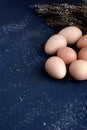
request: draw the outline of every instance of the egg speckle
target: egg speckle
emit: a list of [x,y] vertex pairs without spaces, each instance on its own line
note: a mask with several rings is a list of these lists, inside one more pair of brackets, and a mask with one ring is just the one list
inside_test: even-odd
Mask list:
[[87,48],[87,34],[84,35],[78,40],[77,45],[78,48],[81,48],[86,46]]
[[73,61],[77,59],[77,54],[76,53],[72,48],[68,47],[62,47],[64,48],[60,48],[57,52],[57,57],[58,55],[61,59],[62,58],[66,65],[68,65],[73,62]]
[[87,61],[83,60],[77,60],[73,62],[72,62],[69,68],[69,71],[73,78],[77,80],[82,80],[80,81],[85,80],[87,80]]
[[47,40],[47,41],[45,45],[45,49],[44,49],[46,54],[51,55],[56,53],[59,48],[67,46],[67,42],[64,36],[56,34],[52,36]]
[[87,60],[87,47],[83,47],[83,49],[82,47],[78,53],[78,59],[80,59]]
[[77,27],[75,26],[71,26],[67,27],[61,30],[58,34],[62,35],[66,38],[67,42],[67,44],[71,45],[76,43],[82,35],[82,31]]
[[60,58],[56,56],[53,56],[49,58],[48,59],[45,64],[45,69],[48,74],[54,78],[59,79],[61,79],[65,77],[66,73],[66,66],[63,60]]

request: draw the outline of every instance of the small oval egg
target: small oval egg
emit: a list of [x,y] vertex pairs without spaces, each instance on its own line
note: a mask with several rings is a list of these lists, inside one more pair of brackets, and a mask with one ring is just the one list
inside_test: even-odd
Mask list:
[[77,60],[75,61],[70,64],[69,71],[73,78],[77,80],[82,80],[80,81],[85,80],[87,80],[87,61],[83,60]]
[[76,43],[82,35],[82,32],[78,27],[74,26],[71,26],[67,27],[61,30],[58,34],[62,35],[66,38],[68,46],[69,45],[71,45]]
[[87,47],[83,47],[83,49],[82,47],[78,53],[78,59],[80,59],[87,60]]
[[57,52],[57,56],[61,58],[65,63],[67,65],[68,65],[72,62],[77,59],[77,54],[76,53],[72,48],[68,47],[62,47],[64,48],[60,48]]
[[50,57],[46,62],[45,65],[45,69],[48,74],[54,78],[59,79],[61,79],[65,77],[66,73],[66,66],[63,60],[60,58],[56,56],[54,56]]
[[56,53],[58,49],[62,47],[67,46],[67,42],[64,36],[56,34],[52,36],[47,40],[47,41],[45,45],[45,48],[44,49],[46,54],[51,55]]
[[77,43],[77,47],[80,48],[87,46],[87,34],[84,35],[79,39]]

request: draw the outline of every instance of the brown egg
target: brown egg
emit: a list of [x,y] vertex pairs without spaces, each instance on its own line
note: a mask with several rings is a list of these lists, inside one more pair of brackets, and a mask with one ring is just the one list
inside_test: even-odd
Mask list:
[[87,46],[87,34],[84,35],[79,39],[77,43],[77,47],[80,48]]
[[87,61],[83,60],[77,60],[75,61],[70,64],[69,71],[73,78],[77,80],[87,80]]
[[77,54],[76,53],[72,48],[68,47],[62,47],[64,48],[60,48],[57,52],[57,56],[61,58],[65,63],[67,65],[68,65],[72,62],[77,59]]
[[66,38],[68,46],[69,45],[71,45],[76,43],[82,35],[82,32],[78,27],[74,26],[71,26],[67,27],[61,30],[58,34],[62,35]]
[[83,49],[82,47],[78,53],[78,59],[80,59],[87,60],[87,47],[83,47]]
[[51,55],[56,53],[59,48],[67,46],[67,42],[64,36],[56,34],[52,36],[47,40],[47,41],[45,45],[45,49],[44,49],[46,54]]
[[59,79],[61,79],[65,77],[66,73],[66,66],[63,60],[60,58],[56,56],[54,56],[50,57],[46,62],[45,65],[45,69],[48,74],[54,78]]

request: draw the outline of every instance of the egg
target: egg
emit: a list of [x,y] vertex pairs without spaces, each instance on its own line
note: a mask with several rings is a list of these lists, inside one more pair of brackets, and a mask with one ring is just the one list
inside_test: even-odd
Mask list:
[[69,26],[61,30],[58,34],[62,35],[66,38],[68,46],[69,45],[71,45],[76,43],[82,35],[82,32],[78,27],[74,26]]
[[77,47],[80,48],[87,46],[87,34],[84,35],[79,39],[77,43]]
[[67,46],[67,42],[64,36],[56,34],[52,36],[47,40],[47,41],[45,45],[45,48],[44,49],[46,54],[51,55],[55,54],[59,48]]
[[73,62],[73,61],[77,59],[77,54],[76,53],[72,48],[68,47],[62,47],[64,48],[60,48],[57,52],[57,56],[61,58],[62,58],[62,60],[66,63],[64,64],[68,65]]
[[60,58],[56,56],[53,56],[49,58],[48,59],[45,64],[45,69],[48,74],[54,78],[59,79],[61,79],[65,77],[66,73],[66,66],[63,60]]
[[87,47],[83,47],[83,49],[82,47],[78,53],[78,59],[80,59],[87,60]]
[[72,76],[74,79],[82,81],[83,80],[87,80],[87,61],[83,60],[77,60],[75,61],[70,64],[69,71]]

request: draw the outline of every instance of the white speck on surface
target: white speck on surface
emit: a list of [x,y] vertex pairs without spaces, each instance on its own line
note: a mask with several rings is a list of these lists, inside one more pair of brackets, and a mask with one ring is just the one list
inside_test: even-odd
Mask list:
[[7,92],[7,90],[8,89],[4,88],[4,92]]
[[43,122],[43,125],[46,126],[47,125],[46,122]]
[[7,49],[5,49],[5,52],[9,52],[9,50]]
[[19,98],[22,103],[23,99],[20,95],[19,97]]
[[18,68],[17,67],[16,71],[19,72],[22,70]]

